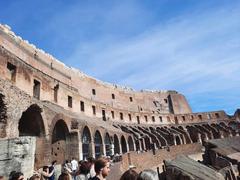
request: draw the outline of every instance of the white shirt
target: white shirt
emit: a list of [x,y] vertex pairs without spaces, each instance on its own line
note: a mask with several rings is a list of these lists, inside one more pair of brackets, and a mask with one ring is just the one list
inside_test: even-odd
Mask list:
[[76,171],[78,167],[78,162],[74,159],[71,161],[72,171]]

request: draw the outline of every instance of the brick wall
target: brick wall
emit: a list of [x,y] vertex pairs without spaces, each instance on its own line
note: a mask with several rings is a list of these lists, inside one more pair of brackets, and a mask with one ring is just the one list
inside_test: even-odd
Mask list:
[[168,147],[170,148],[170,152],[165,149],[156,150],[156,154],[154,156],[152,151],[150,151],[138,154],[137,152],[133,152],[126,154],[123,155],[123,160],[121,165],[121,169],[123,172],[128,169],[130,162],[137,167],[137,170],[140,171],[144,169],[148,169],[159,165],[163,162],[164,159],[173,159],[178,155],[182,154],[184,155],[188,155],[197,153],[201,152],[202,145],[198,143],[193,143],[195,144],[189,144],[174,146]]

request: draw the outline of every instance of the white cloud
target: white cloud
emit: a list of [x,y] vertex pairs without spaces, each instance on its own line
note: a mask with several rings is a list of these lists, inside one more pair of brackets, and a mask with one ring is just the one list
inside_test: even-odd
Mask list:
[[71,57],[68,58],[69,62],[76,63],[82,57],[86,58],[80,60],[85,61],[86,67],[84,71],[100,79],[112,81],[113,76],[116,83],[132,86],[138,89],[144,88],[167,89],[165,88],[177,89],[191,97],[195,94],[214,92],[222,92],[226,91],[225,94],[230,94],[230,90],[240,89],[240,61],[239,63],[240,55],[239,51],[240,45],[240,14],[238,5],[237,7],[218,8],[211,11],[198,13],[184,14],[183,16],[172,19],[167,23],[146,29],[145,32],[133,37],[120,39],[105,35],[93,43],[89,42],[79,43],[78,47]]

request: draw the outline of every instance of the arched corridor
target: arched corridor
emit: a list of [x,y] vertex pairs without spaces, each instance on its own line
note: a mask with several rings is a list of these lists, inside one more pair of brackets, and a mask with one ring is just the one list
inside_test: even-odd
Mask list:
[[128,139],[129,151],[134,151],[134,144],[133,140],[131,136],[129,136]]
[[37,136],[39,137],[44,135],[45,133],[45,131],[43,121],[41,114],[41,109],[38,105],[34,104],[35,105],[31,105],[25,112],[24,111],[21,118],[20,119],[18,128],[19,130],[19,136]]
[[114,135],[114,151],[115,155],[116,153],[120,154],[120,148],[119,141],[117,135]]
[[64,120],[58,120],[55,125],[52,134],[52,160],[57,160],[57,162],[62,163],[63,163],[65,159],[68,159],[67,148],[67,137],[69,133],[66,123],[65,124]]
[[87,158],[92,156],[91,143],[91,136],[89,128],[87,126],[85,127],[84,127],[82,135],[82,148],[83,160],[86,160]]
[[127,152],[127,146],[126,141],[124,136],[122,136],[121,139],[122,152],[123,154]]
[[105,144],[106,156],[110,156],[113,154],[112,151],[111,147],[112,149],[111,144],[112,144],[111,141],[110,137],[108,133],[106,133],[105,138],[104,142],[105,140]]
[[94,140],[95,146],[95,158],[99,158],[102,154],[103,156],[103,147],[102,138],[100,132],[97,130],[95,134]]
[[44,152],[45,140],[45,132],[43,119],[41,114],[42,110],[41,109],[38,105],[34,104],[33,104],[24,112],[23,112],[21,117],[19,121],[18,127],[19,131],[19,136],[32,136],[36,137],[35,159],[34,162],[36,168],[40,167],[41,166],[43,162],[42,160],[44,157],[46,152]]

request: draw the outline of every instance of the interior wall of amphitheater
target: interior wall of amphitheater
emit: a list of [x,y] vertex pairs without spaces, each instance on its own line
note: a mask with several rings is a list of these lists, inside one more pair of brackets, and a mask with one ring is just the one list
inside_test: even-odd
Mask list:
[[[152,153],[157,151],[153,157],[160,160],[163,152],[170,150],[175,153],[185,152],[187,146],[191,147],[191,144],[200,144],[209,139],[222,138],[239,135],[239,111],[233,117],[229,116],[223,111],[193,113],[184,95],[174,91],[135,91],[131,89],[99,81],[67,66],[18,37],[7,27],[0,25],[0,144],[20,138],[28,137],[35,138],[36,144],[33,164],[36,169],[55,160],[60,164],[65,160],[74,157],[80,160],[91,156],[98,157],[102,155],[111,156],[118,154],[123,154],[123,163],[130,164],[128,154],[136,164],[139,158],[147,166],[156,166],[156,161],[147,161]],[[14,161],[8,161],[17,157],[11,153],[8,158],[0,160],[6,165]],[[18,158],[20,171],[22,166],[27,164],[24,159]],[[26,152],[23,148],[22,154],[24,158]]]

